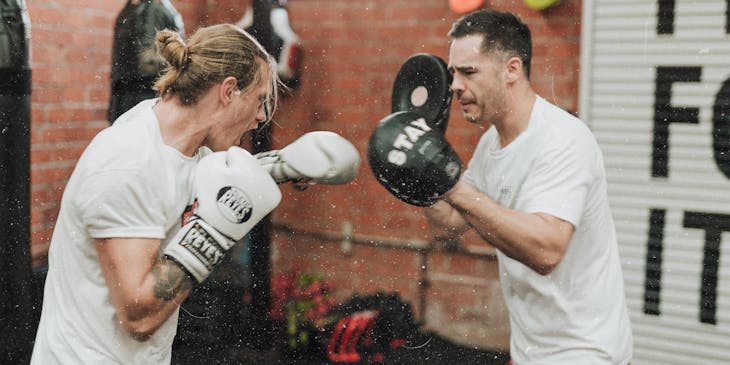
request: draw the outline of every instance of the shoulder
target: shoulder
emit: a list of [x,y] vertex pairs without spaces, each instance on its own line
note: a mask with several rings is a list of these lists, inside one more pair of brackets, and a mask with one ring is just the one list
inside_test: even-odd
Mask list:
[[159,159],[161,139],[155,117],[151,110],[151,106],[146,106],[141,104],[128,112],[111,126],[103,130],[95,136],[80,159],[79,163],[95,170],[136,170]]
[[542,99],[536,129],[533,134],[536,143],[532,143],[538,151],[538,159],[551,166],[559,165],[563,169],[570,169],[566,166],[572,166],[579,171],[588,172],[592,175],[596,174],[600,175],[603,162],[602,152],[595,137],[590,129],[582,120],[562,109]]
[[547,121],[549,126],[556,128],[566,128],[569,130],[574,130],[579,133],[582,132],[590,132],[587,126],[583,121],[573,114],[542,98],[539,96],[536,102],[536,106],[540,108],[541,117]]
[[585,148],[592,149],[597,148],[597,143],[592,132],[586,123],[574,115],[542,98],[539,98],[535,105],[540,108],[539,113],[540,133],[545,137],[547,142],[553,145],[577,148]]

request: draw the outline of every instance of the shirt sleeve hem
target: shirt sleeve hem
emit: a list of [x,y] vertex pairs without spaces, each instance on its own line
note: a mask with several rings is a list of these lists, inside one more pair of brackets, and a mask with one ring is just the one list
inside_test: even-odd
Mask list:
[[537,207],[532,208],[524,210],[527,214],[542,213],[550,215],[559,219],[561,219],[570,223],[576,228],[579,224],[581,219],[580,215],[572,214],[567,211],[563,210],[554,209],[548,209]]
[[165,233],[160,227],[126,227],[123,229],[111,229],[91,230],[90,233],[91,237],[100,239],[107,238],[117,238],[121,237],[138,238],[150,238],[161,239],[165,238]]

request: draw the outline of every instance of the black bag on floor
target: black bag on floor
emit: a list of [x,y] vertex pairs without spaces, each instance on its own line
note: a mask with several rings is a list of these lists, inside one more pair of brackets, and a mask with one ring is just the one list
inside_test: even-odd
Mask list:
[[406,347],[419,337],[419,325],[414,318],[410,303],[404,302],[397,293],[388,294],[379,292],[374,295],[363,296],[355,295],[347,302],[331,309],[327,317],[334,319],[324,330],[320,342],[325,350],[329,361],[333,363],[366,364],[377,363],[382,364],[397,349]]

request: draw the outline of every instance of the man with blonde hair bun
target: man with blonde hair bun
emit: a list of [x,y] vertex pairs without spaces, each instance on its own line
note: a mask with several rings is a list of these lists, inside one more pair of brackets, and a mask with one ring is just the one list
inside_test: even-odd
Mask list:
[[[279,204],[281,196],[277,183],[304,180],[344,183],[353,177],[348,161],[323,161],[316,139],[323,138],[344,149],[353,162],[359,162],[339,136],[305,135],[279,152],[267,153],[266,157],[253,156],[241,147],[247,132],[268,121],[276,107],[278,81],[275,61],[253,37],[234,25],[222,24],[198,29],[185,44],[177,31],[165,30],[156,33],[157,52],[167,61],[168,69],[154,84],[161,97],[140,102],[94,138],[80,158],[65,189],[49,252],[49,269],[45,287],[42,313],[32,356],[31,364],[170,364],[180,305],[194,286],[205,280],[234,244]],[[291,162],[287,156],[305,156]],[[316,169],[305,164],[316,160]]]

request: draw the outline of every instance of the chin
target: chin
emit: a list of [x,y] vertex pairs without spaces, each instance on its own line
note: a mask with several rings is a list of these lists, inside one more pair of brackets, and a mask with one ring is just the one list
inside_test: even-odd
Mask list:
[[465,113],[464,116],[465,120],[471,123],[480,123],[482,119],[481,117],[473,114],[469,114]]

